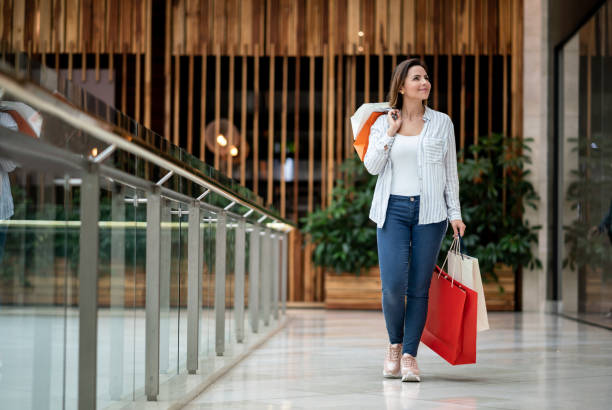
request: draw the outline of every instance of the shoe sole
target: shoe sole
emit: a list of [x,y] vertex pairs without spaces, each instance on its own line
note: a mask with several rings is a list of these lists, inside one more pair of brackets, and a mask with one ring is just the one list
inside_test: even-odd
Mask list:
[[393,379],[398,379],[402,377],[401,374],[388,374],[383,372],[383,376],[384,378]]
[[412,374],[409,374],[402,376],[402,382],[419,382],[421,381],[420,376],[419,376]]

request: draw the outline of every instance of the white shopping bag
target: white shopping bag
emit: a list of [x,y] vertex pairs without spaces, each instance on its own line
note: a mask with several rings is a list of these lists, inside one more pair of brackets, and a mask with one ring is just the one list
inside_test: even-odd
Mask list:
[[378,103],[365,103],[360,106],[351,118],[351,124],[355,141],[367,120],[370,118],[371,114],[375,112],[382,113],[389,111],[390,107],[388,102],[382,102]]
[[390,108],[388,103],[384,102],[382,103],[370,103],[362,104],[351,118],[351,124],[354,136],[354,141],[353,145],[360,159],[363,161],[365,157],[368,147],[371,127],[378,118],[386,113]]
[[484,291],[479,266],[478,259],[460,252],[459,239],[455,238],[448,255],[448,273],[455,277],[463,284],[467,286],[476,292],[478,296],[477,301],[477,332],[489,329],[488,319]]
[[[11,112],[15,113],[25,121],[29,127],[31,127],[35,135],[30,135],[33,137],[40,137],[41,130],[42,124],[43,119],[39,112],[35,110],[31,107],[21,102],[13,101],[0,101],[0,111],[7,112]],[[20,129],[21,133],[23,131]]]

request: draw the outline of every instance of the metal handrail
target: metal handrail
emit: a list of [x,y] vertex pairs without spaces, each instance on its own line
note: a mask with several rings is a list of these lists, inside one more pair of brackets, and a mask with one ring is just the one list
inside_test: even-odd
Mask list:
[[[293,224],[276,216],[260,206],[224,190],[213,183],[148,150],[140,145],[127,140],[103,128],[102,121],[69,104],[54,97],[46,90],[28,80],[17,79],[0,71],[0,85],[8,93],[38,110],[48,113],[85,132],[110,146],[114,146],[150,162],[168,171],[185,178],[229,200],[261,214],[263,219],[270,219],[274,221],[274,229],[289,231],[295,228]],[[88,161],[94,162],[93,158]]]

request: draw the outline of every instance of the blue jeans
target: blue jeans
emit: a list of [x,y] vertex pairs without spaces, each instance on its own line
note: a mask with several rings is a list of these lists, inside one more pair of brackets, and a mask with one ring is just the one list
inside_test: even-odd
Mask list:
[[443,237],[448,227],[448,220],[435,223],[418,225],[420,196],[410,196],[390,195],[383,228],[377,228],[377,237],[379,261],[382,286],[382,306],[390,343],[403,343],[402,351],[416,357],[420,340],[427,316],[428,296],[433,271],[439,253]]

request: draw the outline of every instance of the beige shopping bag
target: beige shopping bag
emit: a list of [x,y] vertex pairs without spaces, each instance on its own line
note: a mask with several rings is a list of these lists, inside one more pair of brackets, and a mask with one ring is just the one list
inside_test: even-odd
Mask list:
[[464,284],[476,292],[478,296],[477,301],[477,332],[489,329],[489,325],[483,286],[478,262],[477,258],[472,257],[460,252],[460,246],[459,239],[455,238],[448,253],[448,273],[458,279]]

